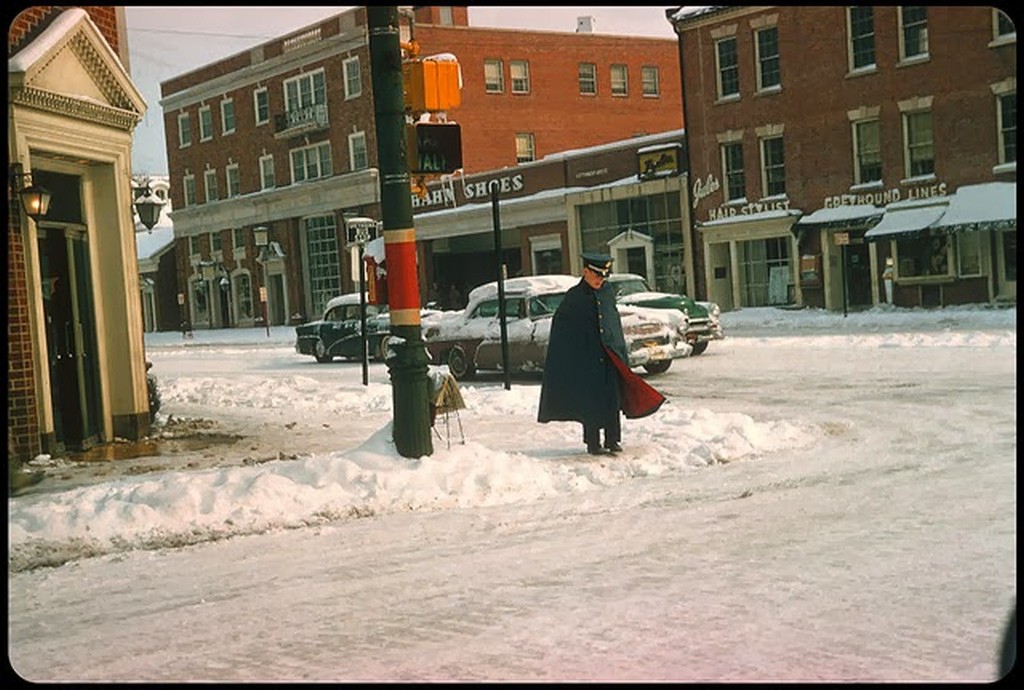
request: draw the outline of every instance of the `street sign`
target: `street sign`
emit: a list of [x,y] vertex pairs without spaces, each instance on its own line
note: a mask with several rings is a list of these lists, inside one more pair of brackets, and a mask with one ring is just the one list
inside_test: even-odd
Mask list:
[[265,286],[261,286],[259,289],[259,302],[267,302],[267,290]]
[[841,245],[846,245],[850,244],[849,232],[835,232],[834,235],[834,244],[838,246]]
[[363,246],[377,237],[379,222],[369,218],[358,217],[345,219],[347,235],[347,244],[350,246]]

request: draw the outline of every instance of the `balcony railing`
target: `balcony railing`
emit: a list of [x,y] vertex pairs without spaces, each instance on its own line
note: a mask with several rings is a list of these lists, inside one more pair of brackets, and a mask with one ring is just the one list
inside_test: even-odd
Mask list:
[[281,114],[275,115],[275,136],[294,136],[314,131],[325,129],[329,126],[328,108],[326,104],[315,104],[310,106],[294,109]]

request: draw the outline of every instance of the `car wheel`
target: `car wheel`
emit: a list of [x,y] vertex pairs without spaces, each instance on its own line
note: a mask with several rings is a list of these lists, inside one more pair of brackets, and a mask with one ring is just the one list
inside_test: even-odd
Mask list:
[[648,363],[643,365],[643,367],[649,374],[660,374],[666,372],[670,367],[672,363],[672,359],[662,360]]
[[708,341],[700,341],[692,345],[692,351],[690,356],[696,356],[702,354],[706,350],[708,345]]
[[315,345],[315,357],[317,362],[322,363],[327,363],[333,361],[333,355],[329,354],[325,345],[322,339],[318,339]]
[[474,370],[464,349],[458,345],[454,345],[447,353],[445,359],[451,373],[456,379],[461,379],[471,377]]

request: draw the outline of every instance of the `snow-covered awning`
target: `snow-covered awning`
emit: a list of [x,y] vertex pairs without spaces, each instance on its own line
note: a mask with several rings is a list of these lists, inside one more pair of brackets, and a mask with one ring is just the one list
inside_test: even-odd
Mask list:
[[936,228],[949,233],[963,231],[1016,229],[1016,182],[991,182],[981,184],[960,186],[950,200],[948,210],[935,224]]
[[880,222],[865,233],[864,237],[866,241],[876,241],[882,239],[895,239],[901,237],[914,237],[933,225],[943,214],[947,209],[948,197],[939,197],[924,201],[902,202],[896,202],[887,206]]
[[884,209],[870,204],[845,204],[832,207],[819,209],[801,218],[794,226],[793,230],[824,229],[844,229],[852,227],[869,226],[879,221],[883,217]]

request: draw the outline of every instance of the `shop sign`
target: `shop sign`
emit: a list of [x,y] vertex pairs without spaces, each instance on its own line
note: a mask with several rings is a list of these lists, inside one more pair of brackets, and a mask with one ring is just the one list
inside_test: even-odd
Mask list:
[[867,205],[884,206],[888,204],[904,200],[925,199],[947,195],[947,183],[938,183],[931,185],[910,187],[905,193],[899,188],[854,194],[842,194],[825,197],[823,208],[836,208],[846,205]]
[[[525,188],[524,174],[518,173],[510,175],[469,183],[464,178],[460,178],[461,182],[463,200],[477,199],[484,200],[489,200],[489,186],[491,182],[498,182],[500,193],[519,192]],[[450,177],[441,181],[440,186],[427,192],[426,197],[421,199],[417,194],[411,194],[413,209],[421,209],[434,206],[446,205],[456,206],[457,202],[454,178]]]
[[789,209],[789,199],[776,200],[751,202],[738,206],[721,206],[716,209],[709,209],[709,221],[726,219],[732,217],[738,217],[752,215],[768,211],[785,210]]
[[838,246],[850,244],[850,238],[848,232],[835,232],[833,235],[834,240],[834,244]]

